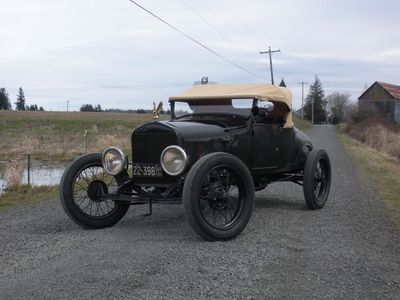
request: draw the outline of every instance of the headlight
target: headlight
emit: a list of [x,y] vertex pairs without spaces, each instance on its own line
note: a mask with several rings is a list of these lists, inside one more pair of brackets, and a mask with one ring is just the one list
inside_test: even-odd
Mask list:
[[120,149],[115,147],[109,147],[103,152],[102,159],[103,166],[106,172],[111,175],[116,175],[120,173],[126,168],[127,164],[127,159],[126,157]]
[[164,149],[161,155],[160,162],[161,160],[161,165],[163,169],[167,174],[172,176],[176,176],[182,173],[185,169],[187,165],[188,161],[188,160],[187,156],[185,152],[181,147],[175,145],[171,145]]

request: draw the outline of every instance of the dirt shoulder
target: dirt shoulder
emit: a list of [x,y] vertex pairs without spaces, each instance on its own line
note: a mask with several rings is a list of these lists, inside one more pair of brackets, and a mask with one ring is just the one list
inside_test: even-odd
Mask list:
[[372,189],[376,191],[379,196],[384,202],[387,208],[387,210],[398,222],[400,218],[400,160],[390,156],[381,151],[376,150],[352,138],[346,134],[340,129],[338,129],[338,135],[340,140],[352,161],[357,167],[362,175],[362,176],[366,178]]

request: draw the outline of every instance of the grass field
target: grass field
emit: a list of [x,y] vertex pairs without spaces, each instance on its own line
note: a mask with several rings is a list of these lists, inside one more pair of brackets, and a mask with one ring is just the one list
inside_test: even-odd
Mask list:
[[[146,114],[120,113],[80,112],[62,112],[0,111],[0,160],[13,159],[31,153],[34,159],[47,160],[70,160],[86,151],[86,140],[88,152],[102,151],[108,146],[115,145],[130,153],[130,137],[133,129],[142,124],[152,120],[152,115]],[[294,118],[295,126],[302,130],[307,130],[310,126],[309,122]],[[162,115],[160,119],[168,119],[167,115]],[[87,137],[84,136],[87,131]]]
[[10,190],[5,193],[0,195],[0,210],[6,208],[25,205],[53,199],[57,198],[58,190],[58,186],[34,186],[22,185],[17,188]]
[[[87,140],[87,152],[101,151],[109,145],[115,145],[125,149],[129,149],[130,142],[129,141],[132,130],[145,122],[152,120],[152,116],[148,114],[118,113],[80,112],[34,112],[26,111],[22,112],[14,111],[0,111],[0,159],[13,159],[29,152],[32,153],[33,158],[47,160],[68,160],[86,151],[86,138]],[[87,137],[84,136],[87,131]]]
[[379,196],[385,203],[390,212],[396,219],[400,214],[400,161],[383,153],[373,149],[343,133],[339,127],[338,130],[338,134],[339,138],[355,165],[357,166]]

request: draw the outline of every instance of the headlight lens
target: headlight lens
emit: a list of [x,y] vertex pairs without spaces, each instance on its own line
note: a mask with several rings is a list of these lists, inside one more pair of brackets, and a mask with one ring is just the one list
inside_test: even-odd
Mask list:
[[175,176],[180,175],[185,169],[187,165],[188,161],[188,160],[187,156],[185,152],[181,147],[175,145],[171,145],[164,149],[161,155],[160,162],[161,160],[161,165],[163,169],[168,175]]
[[120,173],[126,168],[127,164],[127,159],[126,157],[120,149],[115,147],[108,147],[103,153],[102,160],[103,166],[106,172],[111,175],[116,175]]

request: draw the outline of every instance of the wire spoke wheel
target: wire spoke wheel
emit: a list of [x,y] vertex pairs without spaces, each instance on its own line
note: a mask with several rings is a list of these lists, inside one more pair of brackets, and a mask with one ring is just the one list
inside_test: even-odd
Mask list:
[[217,229],[223,229],[228,227],[233,224],[240,214],[243,209],[244,195],[244,188],[239,176],[236,170],[228,166],[216,166],[207,173],[202,182],[199,206],[202,216],[209,225]]
[[129,207],[129,204],[114,201],[104,196],[117,192],[118,186],[130,179],[126,171],[114,176],[107,174],[102,166],[102,155],[98,153],[83,155],[71,163],[71,165],[65,170],[60,183],[60,200],[65,212],[75,222],[85,228],[102,228],[111,226],[118,222],[125,214]]
[[330,189],[331,181],[331,169],[330,162],[329,158],[327,154],[324,150],[312,150],[309,154],[307,158],[305,167],[304,171],[304,175],[303,184],[304,194],[307,206],[311,209],[317,209],[322,208],[325,204],[328,198]]
[[251,216],[254,205],[254,183],[248,168],[243,162],[236,157],[227,153],[218,152],[206,155],[199,159],[192,167],[186,177],[182,195],[183,205],[187,219],[193,230],[203,238],[212,241],[219,240],[223,241],[231,239],[238,235],[246,226]]
[[318,201],[321,201],[324,197],[325,192],[326,194],[327,188],[327,169],[327,165],[326,161],[322,160],[319,160],[314,175],[314,194]]
[[75,178],[73,188],[73,199],[75,203],[80,209],[81,211],[89,216],[96,217],[101,217],[109,215],[117,206],[113,200],[101,198],[101,197],[110,193],[116,192],[118,185],[115,177],[108,174],[101,165],[93,165],[91,166],[87,166],[79,172]]

